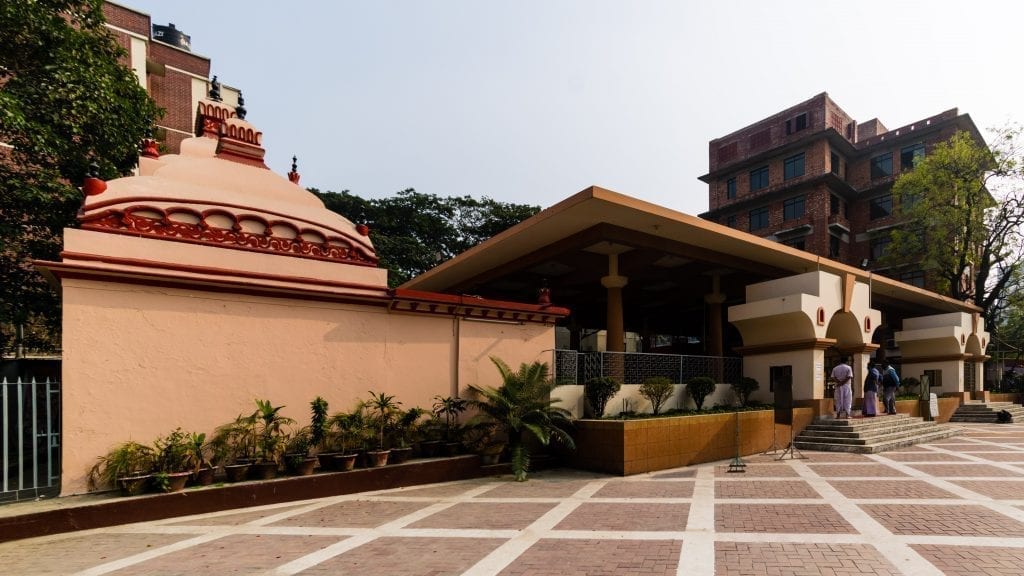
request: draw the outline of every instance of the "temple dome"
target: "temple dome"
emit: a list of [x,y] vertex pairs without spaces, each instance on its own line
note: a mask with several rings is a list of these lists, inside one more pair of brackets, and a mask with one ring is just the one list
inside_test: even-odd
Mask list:
[[221,102],[203,100],[198,104],[197,131],[202,135],[182,141],[180,154],[140,158],[139,175],[109,181],[105,190],[95,195],[87,196],[79,217],[85,229],[154,237],[361,265],[376,266],[378,258],[364,227],[357,227],[350,220],[325,208],[323,202],[312,193],[266,168],[263,162],[262,134]]

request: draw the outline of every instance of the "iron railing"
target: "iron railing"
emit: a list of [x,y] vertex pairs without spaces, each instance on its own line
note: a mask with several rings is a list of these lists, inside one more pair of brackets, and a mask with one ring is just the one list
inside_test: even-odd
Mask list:
[[641,384],[650,377],[660,376],[665,377],[676,383],[684,383],[696,376],[708,376],[720,383],[736,383],[742,376],[742,358],[643,353],[605,352],[581,352],[570,350],[553,350],[554,380],[561,384],[582,384],[593,378],[608,376],[617,378],[623,384]]
[[3,378],[0,382],[0,408],[2,415],[0,432],[0,503],[58,495],[60,488],[60,429],[61,413],[60,382],[48,380],[43,381],[18,379],[13,381]]

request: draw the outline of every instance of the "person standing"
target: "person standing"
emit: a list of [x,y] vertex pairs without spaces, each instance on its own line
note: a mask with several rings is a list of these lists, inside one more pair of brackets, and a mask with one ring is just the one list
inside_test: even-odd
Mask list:
[[883,398],[887,415],[892,415],[896,414],[895,401],[895,397],[896,389],[900,386],[900,381],[895,369],[892,364],[887,362],[882,376]]
[[868,372],[864,382],[864,391],[862,411],[863,416],[868,417],[875,417],[877,414],[877,397],[878,387],[881,379],[881,375],[875,363],[868,361]]
[[836,418],[839,418],[841,413],[845,413],[847,418],[851,417],[852,403],[852,388],[853,372],[848,363],[848,357],[843,356],[839,364],[834,367],[831,373],[831,377],[835,384],[835,393],[834,397],[836,414]]

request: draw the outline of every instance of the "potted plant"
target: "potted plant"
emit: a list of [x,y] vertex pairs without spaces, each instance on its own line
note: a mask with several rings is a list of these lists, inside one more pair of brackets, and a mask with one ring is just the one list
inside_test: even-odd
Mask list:
[[444,424],[436,414],[429,412],[429,419],[419,424],[417,428],[421,439],[419,443],[419,456],[429,458],[438,456],[441,451],[442,439],[444,432]]
[[177,492],[183,490],[186,482],[196,467],[190,435],[178,428],[170,433],[157,439],[154,443],[154,470],[153,479],[155,487],[159,490],[165,492]]
[[152,447],[133,441],[128,441],[118,445],[99,458],[97,463],[89,470],[88,481],[90,490],[95,490],[105,487],[119,487],[123,495],[135,495],[141,493],[149,482],[154,462],[154,455]]
[[498,436],[498,426],[493,420],[477,417],[464,428],[465,444],[469,449],[481,456],[481,465],[492,465],[498,463],[506,445],[506,441]]
[[361,402],[352,412],[340,412],[333,415],[329,421],[329,429],[334,431],[331,436],[340,448],[338,452],[333,452],[327,460],[321,459],[321,466],[331,470],[349,471],[354,468],[358,455],[351,447],[363,437],[366,428],[365,409]]
[[458,435],[459,429],[458,416],[466,410],[468,403],[466,399],[449,396],[445,397],[438,395],[434,397],[433,412],[439,419],[443,417],[445,425],[444,429],[445,455],[450,456],[457,454],[460,446]]
[[225,462],[224,469],[226,477],[229,482],[237,482],[246,479],[254,457],[254,442],[252,421],[250,417],[239,415],[231,422],[222,425],[217,428],[211,443],[211,448],[218,458]]
[[290,474],[304,476],[311,475],[317,462],[317,458],[309,455],[310,448],[312,444],[310,428],[302,428],[286,436],[285,442],[284,457],[283,459],[286,469]]
[[502,385],[497,388],[469,385],[477,397],[472,403],[480,412],[493,420],[508,439],[512,469],[516,481],[526,481],[529,464],[529,453],[524,441],[527,433],[546,446],[553,439],[572,449],[575,445],[568,431],[571,426],[570,414],[567,410],[554,406],[555,400],[551,400],[551,391],[558,385],[549,379],[547,363],[537,362],[530,364],[523,363],[518,370],[513,370],[503,361],[496,357],[490,357],[502,375]]
[[377,449],[367,453],[369,459],[368,466],[373,467],[378,467],[386,465],[390,451],[384,449],[384,433],[401,403],[395,400],[395,396],[383,392],[377,393],[370,391],[371,398],[366,403],[367,408],[373,413],[374,423],[378,433],[378,442]]
[[204,486],[208,486],[213,483],[216,466],[212,463],[216,456],[213,452],[211,447],[206,441],[206,434],[192,432],[188,438],[189,447],[192,452],[192,457],[195,467],[192,473],[192,480],[197,485]]
[[318,395],[311,403],[311,420],[309,433],[311,451],[318,454],[324,447],[328,438],[329,427],[328,404],[326,400]]
[[253,436],[256,442],[257,460],[250,470],[250,475],[257,479],[270,479],[276,476],[279,466],[278,458],[283,448],[284,435],[283,426],[295,424],[293,420],[280,414],[284,406],[273,406],[269,400],[256,399],[256,411],[249,417],[253,423]]
[[405,411],[399,411],[399,416],[392,421],[392,432],[393,438],[391,452],[389,458],[389,462],[394,464],[406,462],[411,456],[413,449],[411,445],[411,438],[414,431],[419,420],[427,412],[423,409],[416,406]]

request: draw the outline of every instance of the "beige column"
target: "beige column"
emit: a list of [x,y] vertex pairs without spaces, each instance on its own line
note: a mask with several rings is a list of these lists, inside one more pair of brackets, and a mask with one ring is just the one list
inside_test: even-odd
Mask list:
[[623,352],[625,348],[624,341],[624,324],[622,298],[622,290],[628,283],[628,278],[618,275],[618,254],[608,254],[608,275],[601,278],[601,282],[607,291],[606,329],[607,333],[606,349],[610,352]]
[[723,336],[722,313],[722,305],[725,300],[725,295],[720,292],[720,277],[718,273],[712,274],[712,292],[704,296],[704,300],[707,305],[707,314],[709,315],[708,332],[708,342],[707,350],[709,355],[714,356],[723,356]]

